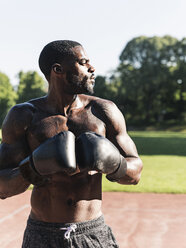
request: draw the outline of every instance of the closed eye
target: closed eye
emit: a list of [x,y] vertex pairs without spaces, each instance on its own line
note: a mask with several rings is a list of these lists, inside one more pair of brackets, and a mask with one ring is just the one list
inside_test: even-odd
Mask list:
[[82,65],[86,64],[90,61],[86,59],[82,59],[78,62]]

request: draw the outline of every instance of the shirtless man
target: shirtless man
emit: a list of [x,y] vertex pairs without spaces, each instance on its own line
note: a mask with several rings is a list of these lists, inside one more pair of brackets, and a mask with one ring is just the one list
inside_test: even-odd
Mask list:
[[113,102],[85,94],[92,94],[95,81],[94,76],[94,70],[83,47],[78,42],[61,40],[52,42],[46,45],[40,54],[39,65],[49,84],[48,95],[14,106],[9,112],[4,121],[2,129],[2,143],[0,149],[0,198],[4,199],[24,192],[32,182],[34,186],[31,198],[31,210],[24,236],[22,248],[80,247],[118,247],[110,228],[104,222],[101,210],[102,188],[101,190],[102,174],[106,174],[108,180],[117,182],[121,184],[137,184],[140,178],[142,163],[138,155],[135,145],[127,133],[124,117]]

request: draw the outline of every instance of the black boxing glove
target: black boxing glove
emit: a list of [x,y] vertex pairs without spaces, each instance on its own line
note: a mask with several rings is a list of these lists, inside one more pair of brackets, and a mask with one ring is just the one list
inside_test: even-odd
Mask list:
[[120,153],[118,149],[106,138],[102,136],[92,132],[85,132],[78,137],[76,141],[76,158],[80,171],[84,169],[92,170],[96,170],[105,174],[107,174],[107,179],[111,181],[118,181],[125,175],[127,168],[127,163],[125,159]]
[[36,149],[35,149],[31,155],[20,162],[19,167],[20,171],[25,179],[26,179],[31,183],[35,185],[42,184],[48,179],[45,176],[53,174],[57,172],[65,172],[69,174],[69,175],[73,174],[76,170],[75,146],[75,137],[73,133],[69,131],[65,131],[58,134],[51,138],[50,138],[43,143]]

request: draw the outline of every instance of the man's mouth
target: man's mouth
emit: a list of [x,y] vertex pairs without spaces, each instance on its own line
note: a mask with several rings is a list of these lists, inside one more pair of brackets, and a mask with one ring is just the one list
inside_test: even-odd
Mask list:
[[92,78],[90,80],[93,85],[95,84],[95,80],[96,79]]
[[94,85],[95,83],[95,77],[93,73],[92,76],[90,78],[91,83]]

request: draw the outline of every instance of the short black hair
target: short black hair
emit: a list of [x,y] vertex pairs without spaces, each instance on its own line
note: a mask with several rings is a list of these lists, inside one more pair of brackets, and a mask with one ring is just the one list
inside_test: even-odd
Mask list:
[[40,69],[45,76],[46,77],[50,75],[51,69],[53,64],[56,63],[61,63],[66,56],[73,55],[73,53],[71,49],[76,46],[82,46],[81,44],[75,41],[67,40],[57,40],[49,43],[44,47],[40,54],[39,59],[39,65]]

